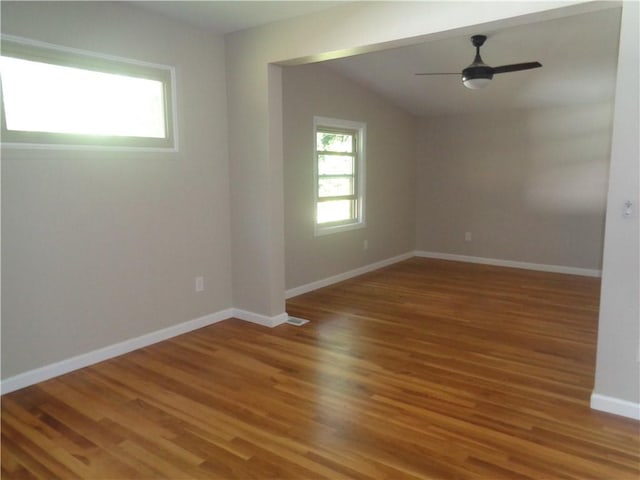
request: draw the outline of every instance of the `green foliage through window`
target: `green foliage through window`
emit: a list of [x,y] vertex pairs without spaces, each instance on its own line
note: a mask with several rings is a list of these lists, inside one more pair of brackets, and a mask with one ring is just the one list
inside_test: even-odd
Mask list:
[[[353,126],[357,128],[346,128],[342,125],[322,125],[316,124],[315,139],[316,212],[316,231],[335,231],[363,223],[363,174],[362,170],[363,160],[360,150],[364,134],[364,126],[360,124]],[[336,121],[336,123],[351,123],[355,122]]]

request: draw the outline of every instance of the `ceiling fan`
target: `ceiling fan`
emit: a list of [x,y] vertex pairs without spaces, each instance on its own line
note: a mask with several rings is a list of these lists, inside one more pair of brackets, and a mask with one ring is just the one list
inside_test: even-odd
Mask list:
[[471,37],[471,41],[476,50],[476,54],[472,64],[463,69],[461,73],[417,73],[414,75],[461,75],[464,86],[471,89],[478,89],[487,86],[495,74],[505,73],[525,70],[542,67],[542,64],[538,62],[532,62],[522,63],[492,67],[484,63],[480,55],[480,48],[485,42],[487,38],[485,35],[475,35]]

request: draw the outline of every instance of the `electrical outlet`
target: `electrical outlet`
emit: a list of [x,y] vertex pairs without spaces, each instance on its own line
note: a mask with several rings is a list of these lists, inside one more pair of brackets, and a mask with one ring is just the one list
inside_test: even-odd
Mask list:
[[204,291],[204,277],[200,276],[195,278],[195,290],[196,292],[200,292]]
[[363,248],[364,250],[368,250],[368,241],[366,238],[363,242]]
[[464,238],[465,240],[465,242],[471,242],[472,240],[472,236],[471,232],[465,232]]

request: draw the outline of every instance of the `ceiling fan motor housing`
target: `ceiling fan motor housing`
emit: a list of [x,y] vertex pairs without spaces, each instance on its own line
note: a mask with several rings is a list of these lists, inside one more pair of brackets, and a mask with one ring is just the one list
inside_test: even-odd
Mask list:
[[462,78],[463,82],[474,79],[478,79],[480,78],[490,80],[493,78],[493,68],[482,63],[475,63],[474,63],[465,68],[462,73]]
[[493,68],[482,63],[478,64],[474,62],[462,71],[462,82],[464,86],[473,90],[484,87],[490,82],[493,77]]

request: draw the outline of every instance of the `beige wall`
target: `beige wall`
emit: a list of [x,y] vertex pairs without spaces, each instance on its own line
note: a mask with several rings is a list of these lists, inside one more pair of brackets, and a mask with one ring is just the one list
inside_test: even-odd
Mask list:
[[[222,39],[191,29],[123,4],[107,2],[52,3],[2,2],[2,32],[62,45],[176,67],[180,149],[179,153],[141,153],[2,149],[2,374],[3,378],[231,307],[228,175],[224,45]],[[195,294],[194,276],[205,276],[206,291]]]
[[[607,103],[572,107],[525,110],[437,118],[421,121],[418,138],[417,250],[598,270],[601,265],[612,121],[612,105]],[[471,242],[465,241],[465,232],[471,232]]]
[[[284,190],[286,284],[287,290],[414,250],[415,228],[415,119],[410,115],[387,103],[378,96],[320,64],[283,68]],[[366,166],[366,227],[359,229],[314,237],[313,115],[363,122],[367,125]],[[364,250],[364,240],[368,240],[368,249]]]

